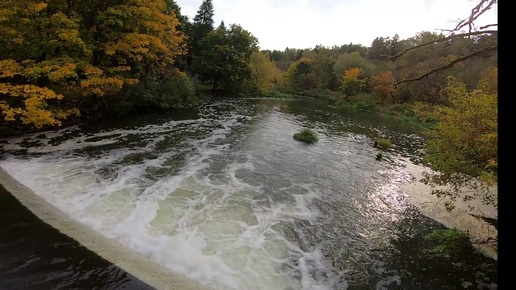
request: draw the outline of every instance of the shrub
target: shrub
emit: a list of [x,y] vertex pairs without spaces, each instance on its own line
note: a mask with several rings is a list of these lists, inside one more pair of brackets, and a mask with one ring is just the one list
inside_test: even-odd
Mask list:
[[384,149],[391,148],[392,146],[392,144],[390,140],[388,139],[383,138],[379,138],[377,141],[378,148],[379,147]]
[[358,110],[371,111],[375,110],[375,105],[369,102],[359,101],[355,104],[355,108]]
[[309,129],[303,129],[302,131],[293,135],[293,138],[296,140],[308,143],[313,143],[318,141],[318,139],[317,135],[313,130]]
[[470,251],[472,248],[472,244],[469,236],[465,233],[457,229],[446,229],[442,230],[434,230],[429,234],[425,236],[426,240],[434,242],[435,244],[432,248],[424,250],[424,253],[431,256],[453,258],[458,258],[462,253]]

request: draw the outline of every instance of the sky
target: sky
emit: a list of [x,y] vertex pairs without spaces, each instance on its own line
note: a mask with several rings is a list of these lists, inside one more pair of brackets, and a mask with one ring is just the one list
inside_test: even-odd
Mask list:
[[[335,45],[340,46],[346,44],[359,44],[369,47],[376,37],[393,37],[397,34],[401,40],[416,36],[419,32],[427,31],[440,33],[442,29],[452,29],[459,19],[463,19],[470,15],[471,9],[479,2],[475,0],[293,0],[212,0],[214,8],[214,27],[218,26],[223,20],[227,28],[229,24],[238,24],[255,36],[259,42],[260,49],[279,50],[283,51],[286,47],[299,49],[314,48],[317,44],[329,47]],[[187,16],[192,20],[203,0],[175,0],[181,8],[181,13]],[[477,24],[487,24],[498,23],[498,13],[496,7],[478,19]]]

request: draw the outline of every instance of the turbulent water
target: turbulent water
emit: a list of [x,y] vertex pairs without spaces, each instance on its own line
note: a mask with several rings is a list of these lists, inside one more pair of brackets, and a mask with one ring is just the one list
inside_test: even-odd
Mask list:
[[[406,234],[440,226],[418,213],[407,201],[407,195],[399,187],[411,178],[402,165],[407,162],[417,162],[419,151],[424,142],[415,129],[386,117],[330,107],[319,101],[241,99],[213,101],[167,114],[157,114],[103,124],[78,126],[51,133],[41,133],[3,141],[1,167],[15,178],[74,219],[125,245],[173,271],[216,289],[285,289],[433,289],[452,289],[466,282],[475,283],[458,276],[450,281],[449,273],[440,272],[430,279],[412,267],[416,255],[403,254],[414,246],[408,242],[417,234]],[[318,133],[319,142],[310,145],[294,140],[292,134],[309,127]],[[384,158],[381,162],[374,159],[380,150],[371,146],[378,136],[393,140],[394,148],[383,152]]]

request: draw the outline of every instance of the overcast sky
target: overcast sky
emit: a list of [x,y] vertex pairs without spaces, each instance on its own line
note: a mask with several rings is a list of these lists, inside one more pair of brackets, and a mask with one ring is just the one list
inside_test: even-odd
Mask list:
[[[238,24],[258,38],[260,49],[283,50],[287,47],[300,49],[311,48],[319,44],[326,46],[349,44],[360,44],[369,47],[376,37],[392,37],[397,33],[401,39],[410,38],[422,31],[440,32],[440,29],[453,29],[458,19],[466,18],[478,1],[464,0],[213,0],[215,26],[219,25],[222,19],[226,25],[233,24]],[[181,12],[192,20],[203,0],[175,0],[181,8]],[[478,24],[498,23],[497,9],[493,9],[479,19]]]

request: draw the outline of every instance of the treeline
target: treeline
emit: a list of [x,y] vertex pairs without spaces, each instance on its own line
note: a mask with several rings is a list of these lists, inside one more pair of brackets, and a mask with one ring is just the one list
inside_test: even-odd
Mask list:
[[63,123],[106,116],[121,115],[143,110],[175,108],[195,101],[208,92],[230,96],[290,94],[299,95],[322,95],[329,92],[344,99],[363,94],[369,94],[383,104],[419,101],[441,104],[448,102],[445,92],[447,77],[452,75],[472,89],[476,86],[484,72],[497,65],[497,52],[492,50],[479,54],[413,82],[399,82],[414,78],[497,43],[497,34],[448,38],[441,34],[424,32],[403,41],[396,37],[376,38],[369,47],[353,44],[332,47],[318,46],[306,49],[260,50],[258,39],[238,24],[213,23],[214,9],[212,0],[203,0],[193,20],[182,14],[180,8],[174,0],[80,0],[4,0],[0,4],[0,88],[1,133],[26,129],[59,126]]
[[[415,82],[401,82],[411,79],[446,65],[452,61],[492,46],[497,43],[497,35],[484,35],[477,37],[458,37],[445,41],[440,41],[445,35],[428,32],[422,32],[411,38],[401,41],[396,34],[393,38],[377,37],[370,47],[354,44],[330,47],[316,46],[312,49],[286,49],[282,51],[265,51],[272,61],[284,72],[280,82],[280,88],[298,91],[328,90],[341,92],[344,99],[363,93],[372,94],[377,97],[379,102],[388,103],[400,103],[414,101],[422,101],[437,104],[442,104],[447,102],[443,89],[447,84],[448,76],[453,75],[457,80],[466,83],[470,89],[475,87],[484,72],[498,65],[496,51],[488,51],[469,58],[445,70],[439,70]],[[422,45],[433,41],[433,45]]]

